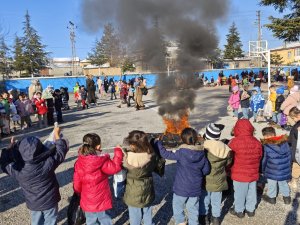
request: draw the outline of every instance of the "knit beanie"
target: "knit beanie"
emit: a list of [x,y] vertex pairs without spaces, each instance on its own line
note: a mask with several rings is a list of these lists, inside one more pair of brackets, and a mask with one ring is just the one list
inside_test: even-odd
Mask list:
[[223,130],[225,126],[221,124],[217,124],[211,123],[206,127],[205,137],[206,139],[215,140],[219,140],[221,135],[221,131]]

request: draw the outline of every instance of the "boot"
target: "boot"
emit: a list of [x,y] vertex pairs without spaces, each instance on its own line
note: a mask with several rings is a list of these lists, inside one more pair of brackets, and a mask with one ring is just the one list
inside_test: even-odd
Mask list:
[[286,197],[283,196],[283,198],[284,204],[288,205],[291,204],[291,197],[290,196]]
[[245,216],[244,212],[236,212],[234,208],[230,208],[229,212],[233,215],[238,217],[239,218],[243,218]]
[[245,213],[246,213],[248,217],[254,217],[255,215],[255,211],[251,212],[250,212],[246,210]]
[[219,217],[212,217],[211,220],[212,225],[220,225],[220,221]]
[[298,190],[298,179],[296,178],[292,178],[292,179],[289,183],[289,185],[292,191],[296,193]]
[[200,215],[199,219],[200,225],[209,225],[210,224],[209,219],[207,215]]
[[270,198],[269,196],[263,195],[262,197],[264,201],[269,202],[267,203],[275,205],[276,203],[276,198]]

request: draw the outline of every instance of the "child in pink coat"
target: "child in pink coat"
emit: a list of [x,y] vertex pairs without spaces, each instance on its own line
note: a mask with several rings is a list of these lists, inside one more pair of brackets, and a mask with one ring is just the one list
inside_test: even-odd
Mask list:
[[233,110],[234,118],[235,116],[238,120],[238,112],[240,105],[240,97],[239,90],[238,86],[234,86],[233,88],[232,86],[232,93],[228,101],[229,104]]

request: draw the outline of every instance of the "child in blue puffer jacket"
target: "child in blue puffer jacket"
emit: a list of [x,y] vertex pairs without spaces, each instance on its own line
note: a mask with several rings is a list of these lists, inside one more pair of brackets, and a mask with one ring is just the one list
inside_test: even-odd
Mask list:
[[263,138],[262,142],[264,149],[264,154],[262,162],[262,171],[268,183],[268,188],[267,195],[262,197],[265,201],[271,204],[276,204],[277,186],[279,187],[279,192],[283,195],[283,199],[285,204],[291,204],[290,190],[288,182],[291,178],[291,163],[292,165],[291,156],[291,151],[288,142],[288,137],[285,135],[280,136],[276,136],[276,130],[272,127],[267,127],[262,130]]
[[264,105],[265,101],[263,96],[259,87],[255,86],[252,91],[252,95],[250,99],[250,106],[253,113],[254,121],[255,123],[257,119],[257,115],[259,111],[259,110],[264,108]]
[[181,136],[182,142],[184,143],[175,153],[171,151],[167,151],[159,140],[155,144],[157,149],[159,149],[161,156],[166,159],[173,160],[177,160],[177,167],[173,189],[174,192],[173,197],[173,212],[176,225],[177,224],[185,224],[186,220],[184,214],[184,206],[185,204],[188,212],[188,224],[193,225],[199,224],[199,198],[201,195],[203,177],[210,173],[210,165],[205,153],[203,145],[199,145],[197,132],[191,128],[187,128],[182,131]]

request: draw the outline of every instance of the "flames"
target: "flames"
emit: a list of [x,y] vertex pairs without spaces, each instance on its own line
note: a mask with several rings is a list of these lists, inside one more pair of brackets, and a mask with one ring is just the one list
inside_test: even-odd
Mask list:
[[166,126],[165,134],[175,134],[180,135],[182,131],[186,128],[190,127],[189,120],[188,122],[189,116],[189,115],[187,112],[177,118],[177,119],[175,118],[163,117],[163,120]]

